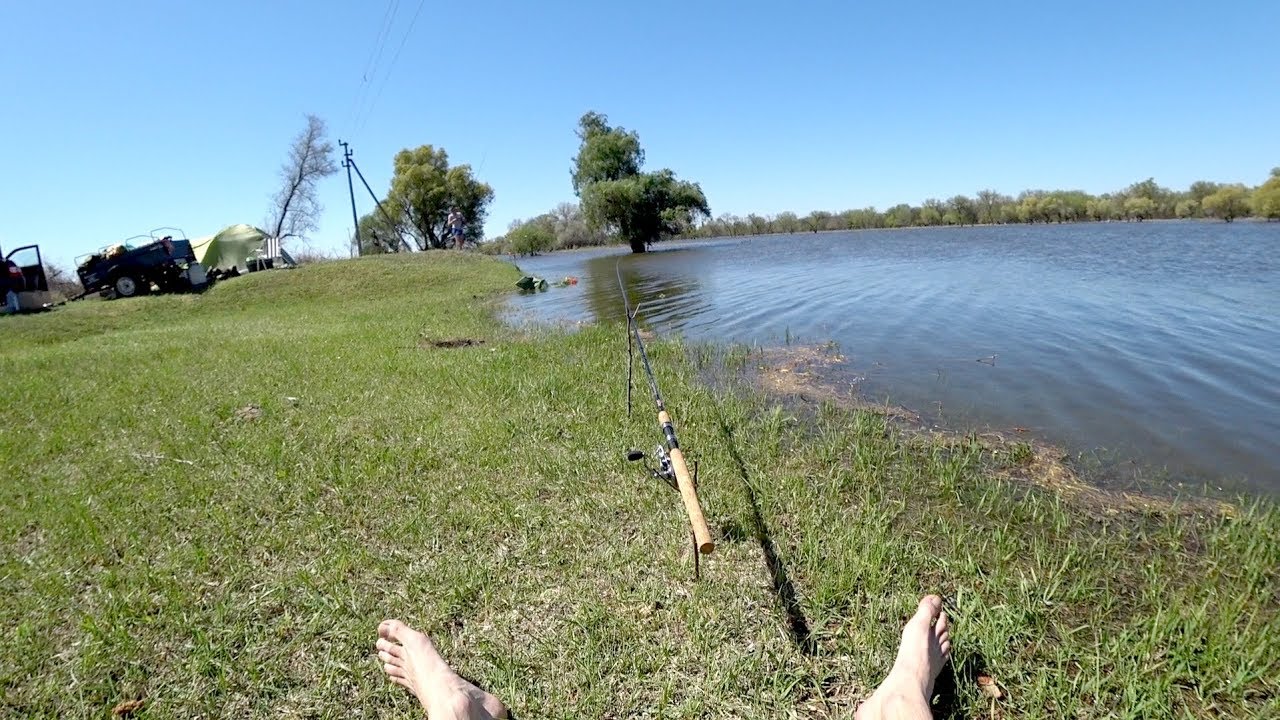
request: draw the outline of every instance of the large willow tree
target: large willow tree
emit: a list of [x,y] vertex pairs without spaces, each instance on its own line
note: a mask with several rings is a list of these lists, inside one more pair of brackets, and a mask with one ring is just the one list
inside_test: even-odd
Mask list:
[[610,126],[606,116],[590,111],[581,117],[577,134],[581,142],[572,170],[573,187],[581,200],[584,213],[593,227],[615,233],[637,253],[645,252],[648,244],[687,230],[700,218],[709,217],[711,212],[699,184],[677,179],[672,170],[664,169],[654,172],[640,172],[645,159],[636,132]]

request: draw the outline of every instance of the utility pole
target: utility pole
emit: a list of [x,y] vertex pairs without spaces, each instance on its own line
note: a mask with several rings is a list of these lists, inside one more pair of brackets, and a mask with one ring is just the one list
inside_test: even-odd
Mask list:
[[356,252],[360,254],[361,248],[358,223],[358,217],[354,198],[354,194],[351,171],[353,162],[352,157],[352,152],[349,147],[349,144],[340,140],[339,144],[343,149],[343,158],[342,165],[347,171],[348,182],[353,221],[353,232],[355,243]]
[[[354,159],[348,159],[348,174],[353,166],[357,175],[375,203],[378,209],[389,224],[393,227],[397,229],[397,234],[404,249],[409,252],[414,252],[414,249],[404,237],[404,233],[399,231],[399,224],[386,210],[363,176],[361,171],[358,166],[354,163]],[[378,239],[375,232],[374,241],[388,249],[383,242]]]

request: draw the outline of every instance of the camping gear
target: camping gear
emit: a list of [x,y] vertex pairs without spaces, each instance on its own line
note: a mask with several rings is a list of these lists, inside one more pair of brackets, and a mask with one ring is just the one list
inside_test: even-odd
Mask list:
[[[679,492],[690,522],[693,539],[694,579],[698,579],[700,572],[700,555],[713,553],[715,547],[697,495],[696,465],[692,476],[678,442],[672,418],[666,409],[641,336],[637,320],[640,304],[631,309],[618,263],[615,267],[627,319],[628,349],[627,392],[627,409],[630,416],[633,369],[632,345],[638,349],[657,411],[657,419],[666,444],[658,443],[655,452],[658,468],[650,467],[650,473]],[[639,461],[645,459],[645,453],[637,449],[627,451],[628,461]]]
[[540,278],[532,276],[524,276],[517,281],[516,286],[525,291],[546,290],[548,286],[548,282],[544,278]]
[[192,240],[192,246],[199,262],[211,272],[228,273],[233,271],[244,273],[272,266],[274,259],[282,256],[279,241],[269,237],[265,231],[247,224],[236,224],[225,228],[214,235]]

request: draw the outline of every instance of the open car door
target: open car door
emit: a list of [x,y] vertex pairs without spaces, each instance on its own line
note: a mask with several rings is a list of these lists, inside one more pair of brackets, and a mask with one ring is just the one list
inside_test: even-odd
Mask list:
[[25,282],[24,291],[48,291],[48,285],[38,245],[31,245],[17,248],[7,254],[4,259],[14,262],[22,272]]

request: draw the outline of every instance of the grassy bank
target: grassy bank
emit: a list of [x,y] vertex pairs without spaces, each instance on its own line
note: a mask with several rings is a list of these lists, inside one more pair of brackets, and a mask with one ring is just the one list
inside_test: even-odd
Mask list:
[[[956,597],[955,674],[941,684],[940,713],[955,717],[1274,717],[1280,714],[1280,515],[1271,504],[1245,504],[1231,514],[1206,514],[1193,507],[1111,511],[1012,480],[1018,462],[971,441],[910,438],[877,416],[824,405],[801,418],[756,392],[717,390],[696,381],[703,364],[727,362],[705,349],[655,341],[650,351],[688,452],[702,463],[702,498],[721,545],[691,583],[688,528],[676,494],[623,461],[624,448],[658,441],[648,408],[627,419],[621,398],[625,349],[617,326],[530,335],[498,324],[492,310],[520,273],[508,264],[448,252],[320,264],[229,281],[204,294],[73,305],[43,316],[0,318],[0,458],[0,714],[15,717],[100,717],[121,700],[142,698],[145,717],[417,717],[412,701],[382,677],[372,650],[376,622],[395,615],[433,634],[447,658],[525,717],[838,717],[873,688],[891,661],[900,625],[924,591]],[[977,691],[976,676],[992,676],[1004,691],[997,701]]]

